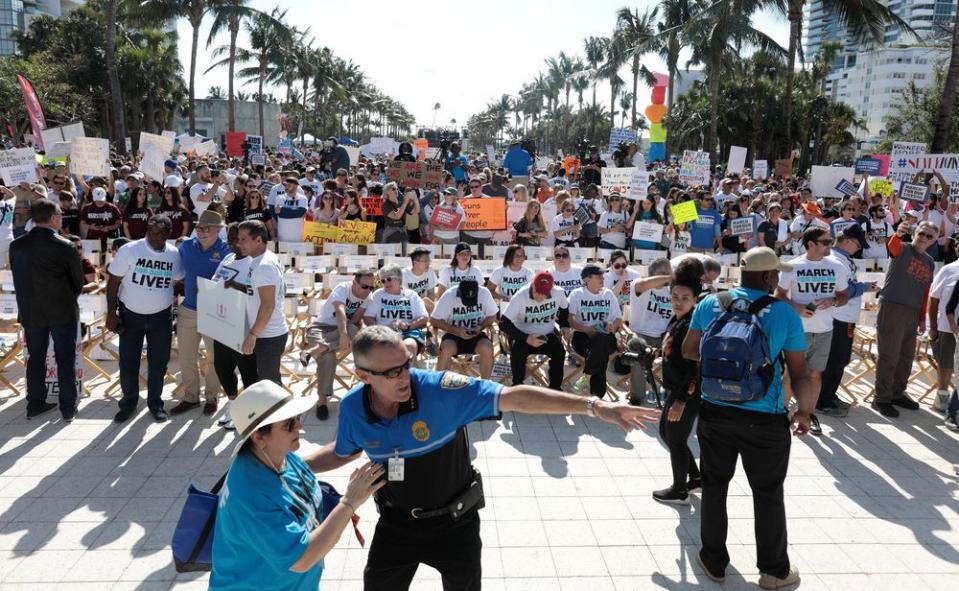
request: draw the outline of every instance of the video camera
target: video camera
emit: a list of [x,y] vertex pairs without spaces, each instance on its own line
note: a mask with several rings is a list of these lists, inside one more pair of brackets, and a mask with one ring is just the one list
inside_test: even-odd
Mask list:
[[587,162],[590,158],[590,143],[588,139],[584,137],[575,144],[575,147],[578,154],[579,158],[582,162]]
[[535,158],[536,148],[535,141],[531,138],[524,138],[520,144],[521,148],[527,152],[530,156]]

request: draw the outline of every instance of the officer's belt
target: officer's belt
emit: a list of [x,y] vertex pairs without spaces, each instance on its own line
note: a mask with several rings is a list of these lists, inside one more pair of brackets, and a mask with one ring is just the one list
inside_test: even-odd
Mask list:
[[384,510],[388,513],[394,513],[406,516],[407,515],[415,519],[427,519],[448,516],[455,522],[474,507],[480,509],[485,506],[485,500],[481,476],[478,470],[472,467],[473,478],[467,488],[445,507],[434,509],[413,508],[406,512],[395,507],[377,505],[382,511]]

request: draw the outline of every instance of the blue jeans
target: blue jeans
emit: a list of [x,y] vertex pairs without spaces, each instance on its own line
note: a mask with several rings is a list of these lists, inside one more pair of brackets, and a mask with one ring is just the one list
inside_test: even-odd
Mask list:
[[149,315],[137,314],[121,306],[120,319],[123,327],[119,342],[119,370],[122,395],[119,405],[121,410],[136,409],[139,398],[139,371],[144,338],[147,344],[148,375],[147,380],[147,404],[150,411],[155,412],[163,409],[162,390],[170,356],[172,341],[172,313],[170,308]]
[[55,357],[57,365],[59,402],[61,409],[70,409],[76,405],[78,395],[75,379],[75,367],[77,328],[76,323],[49,327],[23,327],[28,355],[26,367],[27,397],[27,411],[40,410],[46,401],[47,391],[45,381],[47,352],[51,335],[53,339]]

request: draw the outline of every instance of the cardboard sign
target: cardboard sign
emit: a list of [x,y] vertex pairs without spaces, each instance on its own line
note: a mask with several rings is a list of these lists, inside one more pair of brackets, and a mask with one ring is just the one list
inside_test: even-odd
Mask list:
[[923,184],[907,182],[901,182],[899,193],[900,198],[909,201],[920,203],[925,203],[929,194],[929,187]]
[[195,150],[196,156],[216,156],[218,153],[218,148],[215,142],[211,140],[208,140],[197,145]]
[[444,231],[454,231],[458,229],[463,216],[454,210],[443,207],[435,207],[430,218],[430,224],[433,229]]
[[854,175],[854,169],[850,167],[818,166],[812,166],[810,181],[810,188],[814,197],[829,197],[842,198],[843,194],[836,187],[843,179],[851,181]]
[[250,154],[261,154],[263,151],[263,140],[262,136],[256,135],[249,135],[245,138],[250,145]]
[[84,137],[74,139],[71,143],[70,155],[71,165],[71,172],[79,176],[100,176],[107,177],[110,173],[109,150],[109,140],[105,138],[90,138]]
[[581,226],[589,223],[592,219],[592,215],[590,209],[585,206],[585,204],[581,204],[576,210],[573,215],[576,224]]
[[372,215],[375,216],[382,216],[383,212],[382,208],[383,204],[383,197],[360,197],[360,205],[365,209],[368,216]]
[[252,166],[266,166],[266,155],[261,153],[255,154],[250,154],[250,161]]
[[867,174],[876,176],[881,174],[881,170],[882,162],[876,158],[868,157],[863,157],[856,160],[854,166],[854,170],[856,174]]
[[415,188],[438,189],[443,180],[445,173],[443,166],[439,163],[421,161],[413,162],[402,162],[392,161],[387,170],[387,178],[406,188]]
[[309,242],[320,243],[326,241],[335,241],[339,239],[340,231],[338,227],[329,224],[314,222],[304,222],[302,241]]
[[853,183],[846,179],[842,179],[834,188],[841,193],[846,196],[858,196],[859,193]]
[[785,179],[792,177],[793,160],[791,159],[779,159],[775,160],[775,176]]
[[8,150],[0,150],[0,171],[5,185],[12,186],[22,182],[29,183],[37,181],[38,177],[36,171],[37,162],[35,151],[31,148],[17,148]]
[[417,138],[414,142],[414,150],[416,153],[418,161],[422,161],[426,159],[427,151],[429,147],[427,138]]
[[655,223],[637,221],[634,225],[632,238],[635,240],[639,240],[657,243],[657,244],[661,242],[664,229],[663,225]]
[[678,204],[674,204],[671,209],[671,213],[673,218],[673,223],[680,224],[690,222],[698,219],[699,215],[694,201],[687,201]]
[[691,185],[703,185],[708,186],[711,181],[710,161],[709,154],[703,151],[699,151],[685,150],[680,163],[680,178]]
[[732,173],[741,174],[745,165],[745,161],[747,152],[747,148],[738,146],[731,146],[726,171],[728,173]]
[[729,220],[729,224],[728,226],[731,235],[736,236],[748,235],[753,233],[753,218],[751,217],[742,217]]
[[243,144],[246,138],[246,132],[239,131],[225,132],[226,152],[229,157],[241,157],[244,155]]
[[620,193],[620,195],[627,195],[630,191],[630,182],[636,169],[632,167],[614,168],[616,167],[603,167],[601,170],[601,185],[602,195],[608,196],[614,192]]
[[768,176],[768,160],[754,160],[753,163],[752,175],[754,179],[765,180]]
[[893,183],[887,179],[870,179],[869,187],[872,194],[880,195],[887,198],[891,196],[893,191]]
[[338,242],[352,244],[370,244],[375,242],[376,224],[371,222],[354,221],[340,220],[338,224],[339,230]]
[[507,229],[506,212],[506,198],[470,198],[459,200],[460,204],[466,212],[466,222],[461,229],[465,231],[498,231]]
[[624,197],[634,200],[641,200],[647,197],[649,185],[649,174],[645,167],[639,167],[634,171],[630,180],[630,190]]
[[145,132],[141,132],[140,136],[139,147],[143,155],[140,164],[140,169],[147,175],[156,180],[160,180],[165,178],[164,167],[164,162],[169,159],[175,141],[171,138]]

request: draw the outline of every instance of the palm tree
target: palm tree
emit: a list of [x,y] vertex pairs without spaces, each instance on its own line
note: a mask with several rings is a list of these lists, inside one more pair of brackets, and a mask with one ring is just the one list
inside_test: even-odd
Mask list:
[[120,84],[116,58],[117,12],[117,6],[118,0],[108,0],[106,15],[106,69],[110,84],[112,123],[111,130],[111,140],[117,152],[121,154],[126,154],[125,139],[127,134],[125,121],[124,102]]
[[631,92],[625,91],[620,96],[619,106],[621,110],[621,127],[625,127],[625,122],[626,116],[631,106],[635,104],[634,96]]
[[633,77],[632,92],[632,113],[631,120],[633,128],[637,128],[636,102],[638,89],[638,79],[641,74],[651,87],[655,82],[655,78],[645,66],[641,65],[640,61],[645,54],[652,50],[656,42],[655,23],[657,19],[658,7],[640,14],[637,10],[624,7],[617,12],[617,24],[613,39],[615,44],[619,45],[619,51],[624,61],[631,61],[630,68]]
[[592,84],[592,105],[595,110],[597,102],[596,97],[596,87],[600,77],[594,75],[604,60],[605,50],[605,44],[609,39],[602,37],[591,37],[584,39],[584,49],[586,64],[590,72],[590,80]]
[[[953,24],[951,54],[950,60],[945,79],[944,87],[934,125],[933,138],[930,147],[931,153],[943,153],[953,132],[951,123],[954,116],[955,93],[959,84],[959,20],[955,20]],[[956,18],[959,19],[959,11]]]
[[[621,51],[621,45],[610,40],[603,44],[605,49],[604,56],[604,61],[597,71],[598,77],[607,80],[610,85],[610,124],[611,128],[615,127],[615,118],[616,107],[615,100],[622,86],[625,84],[618,74],[620,68],[623,64],[625,59]],[[593,134],[592,127],[589,135]]]
[[438,102],[436,102],[433,107],[433,116],[431,124],[432,129],[435,125],[436,116],[441,108],[441,104]]
[[672,106],[674,99],[674,82],[679,77],[678,68],[678,60],[683,41],[682,36],[683,27],[689,20],[691,16],[691,0],[660,0],[660,7],[662,8],[663,20],[656,25],[659,33],[659,55],[666,62],[669,78],[667,94],[667,106]]
[[222,89],[218,86],[212,86],[208,91],[207,95],[207,99],[220,100],[224,99],[224,94]]

